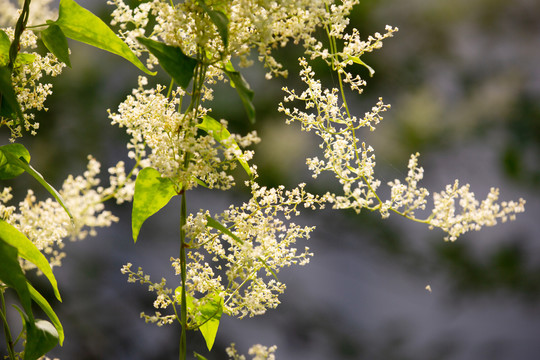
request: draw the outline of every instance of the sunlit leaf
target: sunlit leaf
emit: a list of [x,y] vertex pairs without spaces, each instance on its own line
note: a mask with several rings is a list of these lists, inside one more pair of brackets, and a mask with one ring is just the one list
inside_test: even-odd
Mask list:
[[178,85],[185,89],[187,88],[193,76],[194,70],[197,64],[197,60],[185,55],[179,47],[170,46],[163,43],[142,37],[137,37],[137,40],[147,48],[158,60],[163,69],[169,74]]
[[209,188],[208,184],[207,184],[201,180],[195,177],[193,177],[193,179],[197,184],[206,188]]
[[[205,340],[208,350],[211,350],[215,341],[222,313],[223,313],[223,298],[217,294],[209,294],[205,296],[206,299],[204,305],[195,307],[194,302],[195,298],[187,293],[186,299],[188,312],[193,316],[194,320]],[[180,286],[175,289],[175,294],[177,298],[180,298],[182,289]]]
[[213,218],[209,216],[206,217],[207,222],[207,226],[209,226],[232,238],[233,239],[237,242],[241,244],[243,244],[243,240],[241,239],[233,233],[226,227],[218,221]]
[[150,75],[155,75],[155,73],[148,70],[131,50],[127,44],[123,41],[98,17],[72,0],[61,0],[59,7],[59,16],[55,24],[59,26],[66,37],[88,44],[120,56],[131,62],[141,70]]
[[197,360],[208,360],[203,356],[201,355],[196,352],[194,352],[194,354]]
[[370,76],[371,78],[374,74],[375,72],[376,71],[364,62],[358,57],[349,55],[347,54],[349,60],[351,60],[355,63],[361,65],[365,67],[369,70]]
[[149,167],[141,170],[138,175],[136,180],[132,214],[132,229],[134,242],[136,242],[142,225],[148,218],[157,212],[167,204],[173,196],[177,195],[174,184],[170,179],[161,177],[161,174],[155,169]]
[[48,28],[41,32],[41,38],[47,49],[61,61],[71,68],[69,56],[69,49],[67,39],[59,26],[53,23],[51,23]]
[[14,227],[3,220],[0,219],[0,239],[17,250],[19,256],[35,265],[47,278],[53,287],[56,298],[61,301],[61,299],[56,280],[49,263],[45,257],[31,241],[22,233]]
[[4,66],[8,65],[9,61],[9,51],[11,44],[11,43],[7,34],[2,30],[0,30],[0,66]]
[[212,349],[217,333],[222,313],[223,313],[223,299],[218,295],[214,295],[212,300],[197,309],[201,314],[200,319],[197,321],[201,324],[199,328],[205,340],[207,347],[209,351]]
[[[238,151],[241,151],[240,148],[234,139],[228,139],[232,136],[227,129],[219,122],[213,118],[205,114],[201,123],[196,126],[211,135],[215,140],[227,148],[231,148]],[[253,175],[248,164],[245,160],[240,157],[237,157],[237,160],[241,165],[249,176]]]
[[36,54],[24,53],[19,52],[17,55],[15,62],[15,65],[26,65],[30,64],[34,62],[36,58]]

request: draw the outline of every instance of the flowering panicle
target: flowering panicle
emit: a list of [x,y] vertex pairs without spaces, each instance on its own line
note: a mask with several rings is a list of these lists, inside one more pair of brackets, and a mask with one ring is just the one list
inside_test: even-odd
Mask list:
[[[323,160],[316,157],[307,159],[308,166],[315,178],[323,171],[333,172],[343,188],[343,195],[332,194],[328,199],[336,209],[352,209],[359,213],[362,208],[379,211],[383,217],[388,217],[391,210],[412,220],[428,224],[430,228],[440,228],[448,234],[444,240],[455,240],[465,232],[496,224],[498,220],[513,220],[516,214],[524,211],[524,200],[497,203],[499,193],[499,189],[492,189],[486,199],[481,202],[477,201],[467,185],[460,187],[457,181],[453,185],[448,185],[444,191],[433,195],[434,206],[430,215],[424,219],[416,217],[415,210],[426,210],[428,190],[417,185],[423,177],[423,169],[418,166],[418,154],[412,155],[408,164],[409,169],[405,184],[396,179],[388,184],[391,188],[391,199],[384,201],[376,193],[382,182],[375,177],[375,157],[372,147],[359,140],[359,130],[364,127],[372,131],[382,119],[382,113],[390,107],[380,100],[361,120],[350,114],[341,89],[323,89],[320,81],[314,79],[314,73],[304,58],[299,60],[302,68],[300,75],[307,88],[298,96],[294,90],[284,89],[287,94],[284,99],[285,103],[297,100],[304,101],[306,112],[296,108],[290,109],[281,102],[279,109],[288,117],[287,122],[299,121],[303,131],[313,131],[322,139]],[[379,35],[373,38],[376,45],[387,35]],[[346,80],[353,75],[345,75]]]
[[[275,360],[275,351],[277,350],[277,346],[273,346],[269,347],[258,344],[251,346],[247,353],[254,356],[251,360]],[[245,356],[238,353],[233,342],[229,347],[226,348],[226,352],[230,359],[235,360],[246,360]]]
[[[109,4],[114,5],[115,9],[112,13],[112,24],[120,27],[119,34],[138,55],[145,53],[146,49],[135,39],[139,36],[146,36],[173,46],[179,46],[185,54],[192,56],[197,53],[199,48],[204,48],[212,63],[228,60],[232,57],[238,58],[243,67],[251,64],[249,57],[251,49],[257,49],[259,58],[269,70],[269,75],[286,75],[287,71],[283,67],[272,55],[272,49],[285,46],[291,39],[296,43],[303,42],[306,49],[322,45],[312,36],[316,29],[325,25],[331,26],[333,32],[339,32],[349,24],[347,16],[358,0],[347,0],[328,6],[328,0],[286,0],[278,2],[267,0],[206,1],[207,7],[215,11],[219,11],[228,18],[228,43],[226,47],[218,30],[198,1],[186,1],[175,4],[164,0],[146,1],[131,9],[123,0],[109,0]],[[148,20],[151,16],[156,19],[154,26],[148,27]],[[149,64],[157,64],[157,60],[150,55]]]
[[[164,88],[160,85],[152,89],[145,89],[148,80],[144,77],[139,77],[139,88],[133,90],[133,95],[128,96],[126,100],[119,105],[118,113],[109,113],[112,123],[124,127],[131,138],[128,144],[129,157],[140,161],[141,167],[152,167],[158,170],[164,176],[174,180],[186,190],[198,185],[197,179],[203,181],[208,187],[215,188],[227,189],[234,185],[234,178],[225,171],[236,167],[236,157],[241,156],[243,160],[250,160],[252,153],[248,150],[239,155],[232,147],[224,148],[220,157],[220,146],[210,134],[202,134],[197,126],[208,111],[200,105],[197,110],[183,113],[178,110],[185,92],[180,87],[172,93],[171,100],[162,94]],[[240,145],[247,146],[260,140],[254,132],[244,137],[233,135],[230,140],[237,139]],[[224,127],[227,123],[221,122]]]
[[[42,75],[55,76],[60,74],[65,65],[61,62],[53,55],[49,53],[43,56],[35,52],[20,52],[15,62],[12,77],[12,81],[17,98],[23,113],[24,123],[22,126],[15,120],[8,118],[0,117],[0,126],[7,126],[11,132],[10,140],[13,142],[16,138],[21,137],[23,131],[27,131],[35,136],[39,127],[39,122],[34,122],[36,115],[29,110],[48,110],[44,105],[47,96],[52,95],[52,84],[48,83],[41,83]],[[21,49],[33,49],[37,48],[37,36],[31,31],[23,31],[20,41]],[[4,30],[12,42],[14,32],[13,28],[5,28],[0,30]]]
[[[293,223],[286,224],[281,218],[290,219],[290,217],[299,215],[299,207],[310,208],[323,208],[327,199],[305,192],[303,184],[293,190],[287,191],[282,187],[274,188],[259,187],[256,183],[252,183],[252,198],[240,207],[232,206],[212,221],[207,211],[201,211],[188,217],[185,226],[186,235],[190,237],[186,277],[186,292],[199,307],[216,295],[223,299],[223,312],[229,315],[241,317],[264,314],[268,308],[274,308],[279,304],[278,295],[284,291],[285,285],[277,279],[277,274],[281,268],[295,264],[304,265],[308,263],[311,255],[307,246],[300,252],[295,246],[297,239],[308,239],[314,227],[297,225]],[[180,303],[180,299],[169,295],[172,291],[154,285],[151,289],[158,294],[154,306],[159,309]],[[137,281],[149,284],[153,284],[140,270],[136,273],[130,270],[131,265],[127,264],[121,272],[129,274],[130,283]],[[146,320],[161,325],[167,323],[170,315],[144,316]],[[171,257],[172,265],[177,275],[181,275],[181,259]],[[226,230],[214,225],[217,220]]]
[[[50,260],[51,266],[60,266],[65,254],[61,251],[64,246],[63,240],[68,237],[74,240],[81,240],[88,236],[95,236],[97,228],[109,226],[119,220],[109,211],[105,210],[103,202],[109,198],[115,197],[118,203],[125,201],[130,201],[133,195],[133,179],[125,174],[123,163],[119,163],[116,167],[110,169],[110,186],[106,188],[99,186],[100,181],[97,177],[100,171],[100,164],[90,156],[88,166],[83,176],[74,177],[70,175],[64,182],[59,192],[67,207],[73,216],[75,222],[71,222],[68,215],[58,202],[50,198],[38,201],[32,190],[28,190],[26,197],[19,203],[17,207],[6,204],[12,199],[11,188],[4,188],[0,196],[0,215],[2,219],[15,227],[34,243]],[[34,267],[31,263],[25,263],[26,270]]]
[[302,94],[297,95],[294,90],[284,89],[288,94],[285,98],[285,102],[291,102],[297,100],[303,101],[307,111],[302,111],[297,108],[287,108],[282,102],[278,109],[288,117],[287,122],[299,121],[303,131],[313,131],[322,138],[323,160],[316,157],[307,159],[307,163],[315,178],[323,171],[330,171],[334,173],[344,188],[344,195],[332,197],[336,208],[352,208],[359,212],[361,208],[371,208],[378,205],[376,191],[381,182],[374,177],[375,158],[372,147],[360,142],[356,135],[360,128],[366,127],[373,131],[382,118],[380,114],[390,108],[380,100],[374,108],[361,119],[349,115],[344,103],[340,103],[339,89],[323,89],[320,81],[314,78],[314,73],[304,58],[299,60],[302,66],[301,77],[308,87]]
[[[445,190],[439,193],[434,193],[433,197],[434,205],[432,212],[427,221],[431,228],[435,227],[439,227],[448,233],[444,240],[455,241],[457,237],[466,232],[473,230],[479,231],[483,226],[493,226],[497,224],[499,219],[502,223],[515,219],[515,214],[524,212],[525,200],[520,198],[518,201],[505,201],[498,203],[499,193],[499,189],[495,188],[491,188],[489,193],[486,198],[480,202],[475,199],[474,193],[469,190],[470,184],[460,186],[457,179],[453,185],[447,185]],[[460,207],[456,207],[456,201]]]
[[[166,287],[166,279],[162,278],[159,283],[152,282],[149,275],[144,274],[143,270],[139,267],[136,272],[132,271],[132,263],[128,263],[122,267],[121,272],[123,274],[128,274],[128,283],[139,283],[148,286],[148,290],[152,292],[156,292],[157,296],[153,306],[157,309],[165,309],[176,300],[172,295],[173,291]],[[175,319],[175,315],[163,315],[157,310],[154,315],[146,315],[143,311],[140,318],[144,318],[146,323],[154,323],[160,326],[173,323]]]
[[[192,262],[187,263],[192,275],[188,280],[188,290],[203,293],[221,293],[224,300],[224,312],[233,315],[241,317],[248,315],[252,316],[264,313],[267,308],[275,308],[279,303],[277,297],[286,287],[275,277],[280,268],[294,264],[303,265],[307,264],[311,255],[307,247],[300,253],[294,246],[298,239],[308,239],[313,227],[303,227],[292,223],[286,224],[281,218],[290,219],[290,217],[299,215],[299,206],[309,208],[324,207],[325,197],[318,197],[304,191],[304,183],[292,191],[285,191],[283,187],[273,188],[259,187],[256,183],[252,183],[252,198],[240,207],[232,206],[222,214],[214,218],[229,231],[224,232],[208,224],[209,213],[202,211],[189,217],[186,224],[187,235],[192,239],[190,247],[198,251],[196,255],[190,255]],[[221,271],[216,277],[211,270],[204,270],[213,267]],[[201,256],[204,251],[207,256]],[[211,266],[204,261],[210,261]],[[202,277],[195,274],[207,275]]]

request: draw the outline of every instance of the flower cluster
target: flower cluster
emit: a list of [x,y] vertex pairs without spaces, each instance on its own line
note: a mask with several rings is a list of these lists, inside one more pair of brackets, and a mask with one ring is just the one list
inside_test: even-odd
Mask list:
[[[73,215],[73,223],[59,203],[50,198],[38,201],[33,191],[29,189],[26,196],[17,206],[6,205],[12,199],[11,188],[4,188],[0,196],[0,214],[1,218],[18,229],[35,244],[38,249],[45,253],[49,259],[51,266],[60,266],[65,254],[62,250],[64,246],[63,240],[68,237],[74,240],[81,240],[88,236],[95,236],[97,228],[109,226],[119,220],[109,211],[105,210],[103,202],[110,198],[115,197],[118,203],[125,201],[130,201],[133,195],[133,180],[131,175],[126,176],[122,162],[110,169],[110,186],[106,188],[99,186],[100,181],[97,177],[100,171],[100,163],[90,157],[87,169],[82,176],[74,177],[70,175],[64,182],[59,192],[66,206]],[[25,263],[25,268],[29,269],[34,266],[30,263]]]
[[[9,118],[0,117],[0,126],[7,126],[11,132],[11,142],[22,135],[23,130],[28,131],[35,136],[39,126],[39,122],[34,122],[35,114],[30,112],[30,110],[47,110],[44,104],[47,97],[52,94],[52,84],[48,83],[41,83],[40,81],[44,75],[53,76],[58,76],[66,65],[60,61],[53,55],[49,53],[43,56],[35,52],[20,52],[15,62],[12,77],[12,81],[17,98],[23,112],[24,122],[22,126],[19,122]],[[31,31],[23,31],[20,41],[21,49],[33,49],[37,48],[37,36]],[[4,28],[3,30],[11,41],[13,40],[14,32],[13,28]]]
[[[316,157],[307,159],[307,163],[315,178],[323,171],[330,171],[334,173],[344,188],[344,196],[335,196],[331,199],[335,204],[335,208],[353,208],[358,212],[363,208],[371,208],[378,205],[376,192],[381,182],[374,177],[375,158],[372,147],[358,141],[357,133],[360,128],[368,127],[372,132],[382,118],[381,113],[390,108],[380,100],[375,107],[362,118],[350,116],[344,103],[340,103],[339,89],[323,89],[320,80],[313,79],[315,74],[305,59],[299,59],[302,66],[301,78],[309,87],[298,96],[295,91],[284,88],[288,95],[284,98],[285,103],[299,100],[305,102],[306,112],[296,108],[290,109],[281,103],[278,109],[286,115],[288,125],[294,121],[299,121],[303,131],[313,131],[322,139],[323,159]],[[314,109],[314,114],[309,110]]]
[[[251,360],[275,360],[275,351],[277,350],[277,346],[273,346],[269,347],[258,344],[251,346],[247,353],[254,356]],[[229,347],[226,348],[226,352],[230,359],[235,360],[246,360],[245,356],[238,353],[233,342]]]
[[[473,230],[478,231],[484,226],[493,226],[497,224],[499,219],[503,223],[507,221],[515,219],[515,214],[524,212],[525,200],[520,198],[518,201],[505,201],[498,203],[499,193],[499,189],[495,188],[491,188],[489,193],[486,198],[480,202],[475,199],[474,193],[469,190],[469,183],[460,187],[457,179],[453,185],[447,185],[445,190],[439,193],[434,193],[433,198],[434,206],[432,213],[428,219],[429,228],[439,227],[448,233],[444,240],[455,241],[457,237],[466,232]],[[459,208],[455,206],[456,201],[459,205]]]
[[[226,61],[231,57],[238,57],[241,65],[246,66],[251,64],[249,57],[251,49],[257,49],[260,58],[270,70],[269,75],[274,74],[286,75],[286,71],[272,55],[272,49],[286,45],[291,39],[296,43],[303,42],[306,49],[316,48],[323,46],[312,36],[316,29],[325,26],[331,28],[332,33],[342,31],[348,24],[348,15],[358,0],[347,0],[329,6],[327,0],[286,0],[278,2],[267,0],[259,0],[205,1],[207,8],[213,11],[219,11],[227,17],[228,38],[226,45],[216,26],[198,0],[185,1],[176,4],[163,0],[154,0],[141,3],[133,9],[122,0],[109,0],[109,4],[114,5],[115,9],[112,13],[112,24],[120,27],[120,35],[135,52],[140,54],[146,51],[135,39],[139,36],[147,36],[173,46],[180,46],[185,54],[195,55],[202,46],[213,62]],[[155,18],[155,24],[150,28],[147,21],[151,18]],[[157,64],[156,59],[150,56],[149,60],[150,64]]]
[[[284,291],[285,285],[279,281],[276,275],[281,268],[295,264],[304,265],[308,263],[311,255],[307,246],[300,253],[295,246],[297,239],[308,239],[314,227],[302,226],[292,223],[286,224],[283,220],[299,215],[299,207],[311,208],[324,207],[325,197],[319,197],[305,191],[303,183],[293,190],[287,191],[281,186],[277,188],[260,187],[255,183],[251,183],[252,196],[250,200],[238,207],[232,206],[220,215],[213,218],[219,222],[219,226],[209,220],[209,213],[202,211],[189,217],[186,226],[186,232],[192,240],[190,246],[198,252],[190,257],[192,261],[188,263],[188,288],[190,292],[207,293],[218,293],[224,300],[224,312],[241,318],[247,315],[252,316],[262,314],[269,308],[274,308],[279,304],[278,295]],[[207,268],[213,268],[221,272],[216,275]],[[228,230],[223,231],[220,226]]]
[[[128,283],[139,283],[148,286],[148,290],[157,294],[156,300],[154,302],[153,306],[157,309],[165,309],[175,301],[174,297],[171,295],[173,291],[166,287],[166,279],[162,278],[159,283],[155,283],[150,280],[150,276],[145,274],[140,266],[136,272],[132,271],[132,263],[128,263],[122,267],[121,272],[123,274],[128,274]],[[163,315],[157,310],[154,315],[147,315],[143,312],[139,315],[144,318],[146,323],[154,323],[160,326],[173,323],[176,317],[175,315]]]
[[[305,192],[303,183],[293,190],[286,191],[283,187],[273,188],[259,187],[256,183],[252,183],[252,197],[248,202],[238,207],[232,206],[220,215],[211,218],[207,211],[201,211],[188,217],[185,227],[186,235],[190,238],[187,267],[186,292],[198,309],[218,295],[223,301],[223,313],[239,317],[260,315],[279,304],[278,296],[284,291],[286,285],[278,280],[277,275],[280,269],[294,264],[303,265],[307,264],[311,255],[307,246],[300,252],[295,246],[298,239],[308,239],[314,227],[297,225],[293,223],[286,224],[281,218],[289,219],[300,214],[299,207],[310,208],[323,208],[327,199]],[[134,273],[129,264],[122,268],[122,272],[129,275],[129,282],[139,282],[150,285],[150,290],[156,292],[156,300],[154,304],[157,310],[182,303],[179,298],[171,296],[172,290],[166,288],[164,280],[159,284],[151,282],[141,269]],[[172,322],[175,316],[157,313],[152,316],[141,314],[149,322],[154,322],[160,325]],[[181,275],[181,259],[171,257],[172,265],[177,275]],[[197,314],[188,314],[193,318]]]
[[[428,190],[417,185],[423,177],[423,169],[418,166],[418,154],[412,155],[408,164],[409,169],[405,184],[396,179],[388,184],[391,188],[391,199],[382,201],[377,192],[382,182],[375,177],[375,157],[372,147],[359,140],[359,132],[362,127],[373,131],[382,118],[381,114],[389,108],[381,100],[360,119],[350,115],[342,90],[334,89],[324,89],[305,59],[300,59],[302,80],[308,87],[298,96],[294,90],[284,89],[287,94],[284,99],[285,103],[299,100],[305,103],[306,112],[296,108],[290,109],[281,102],[279,109],[288,117],[287,122],[299,121],[303,131],[313,131],[322,139],[323,158],[313,157],[306,161],[315,178],[323,171],[333,172],[343,188],[343,195],[332,194],[328,199],[336,209],[352,209],[359,213],[361,209],[378,210],[384,218],[392,211],[415,221],[426,223],[431,228],[440,228],[447,233],[445,240],[455,240],[464,233],[473,230],[479,230],[484,226],[493,226],[499,221],[513,220],[516,214],[524,211],[524,200],[497,203],[500,190],[493,188],[485,200],[479,202],[466,184],[460,187],[457,180],[443,191],[433,195],[434,206],[430,215],[424,219],[416,217],[415,210],[426,210]],[[373,38],[380,40],[386,36],[380,35]],[[346,75],[344,79],[349,79],[352,75]],[[391,35],[392,28],[388,28]],[[355,85],[350,85],[355,90]]]
[[[118,113],[109,112],[112,123],[126,128],[126,132],[131,136],[128,146],[130,158],[137,159],[143,167],[151,167],[157,169],[165,177],[173,179],[177,184],[181,184],[184,190],[197,186],[197,180],[203,181],[208,187],[215,188],[227,189],[234,185],[234,178],[225,171],[236,167],[236,158],[240,155],[245,162],[250,159],[252,154],[249,150],[239,154],[230,147],[224,147],[217,143],[211,134],[202,134],[197,126],[208,111],[200,105],[197,110],[182,113],[177,110],[186,92],[180,88],[173,92],[170,99],[162,94],[164,88],[159,85],[151,89],[145,89],[148,80],[144,77],[139,77],[139,86],[124,102],[119,105]],[[255,134],[251,133],[244,137],[233,135],[230,140],[237,139],[240,145],[247,146],[260,140]],[[219,147],[223,148],[221,157]],[[224,129],[227,123],[222,122]]]

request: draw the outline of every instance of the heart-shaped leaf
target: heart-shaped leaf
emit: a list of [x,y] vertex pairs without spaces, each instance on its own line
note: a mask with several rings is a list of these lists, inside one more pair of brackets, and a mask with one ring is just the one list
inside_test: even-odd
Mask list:
[[[211,350],[215,341],[222,313],[223,313],[223,298],[217,294],[209,294],[204,297],[208,300],[201,306],[195,307],[194,302],[195,298],[188,294],[186,298],[188,312],[193,316],[195,321],[205,340],[208,350]],[[175,290],[175,294],[177,298],[181,298],[182,287],[177,287]]]
[[142,225],[148,218],[157,212],[167,204],[173,196],[177,195],[174,184],[170,179],[161,177],[161,174],[155,169],[149,167],[141,170],[136,179],[132,215],[132,230],[134,242],[136,242]]

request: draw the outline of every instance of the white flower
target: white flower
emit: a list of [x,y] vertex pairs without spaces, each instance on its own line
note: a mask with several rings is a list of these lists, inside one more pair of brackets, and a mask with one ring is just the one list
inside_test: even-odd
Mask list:
[[[26,53],[22,52],[20,53],[27,55],[28,61],[16,62],[12,74],[12,81],[17,98],[22,110],[25,123],[21,126],[18,121],[8,118],[0,117],[0,126],[6,126],[10,129],[12,142],[17,138],[22,136],[23,131],[27,131],[35,136],[39,127],[39,122],[34,122],[35,114],[29,110],[48,111],[44,104],[47,97],[52,94],[52,84],[42,83],[40,81],[44,74],[51,76],[58,76],[66,64],[59,62],[55,56],[49,53],[45,57],[35,52]],[[24,31],[21,36],[20,43],[21,49],[35,49],[37,46],[37,36],[31,31]],[[12,42],[14,32],[13,28],[3,28]]]
[[[275,360],[275,351],[277,350],[277,346],[274,345],[270,347],[264,346],[260,344],[255,344],[248,350],[248,354],[254,356],[251,360]],[[229,347],[226,348],[226,352],[230,359],[235,360],[244,360],[246,359],[244,355],[240,355],[237,351],[233,342]]]
[[[295,264],[304,265],[308,263],[311,254],[306,246],[302,251],[294,247],[298,239],[308,239],[314,227],[302,227],[293,223],[286,224],[281,218],[299,215],[299,205],[312,208],[325,206],[326,197],[317,197],[305,191],[303,183],[293,190],[287,191],[282,187],[274,188],[260,187],[254,182],[252,188],[252,198],[246,203],[239,207],[232,206],[222,214],[214,218],[231,231],[228,235],[209,226],[201,227],[202,219],[208,217],[208,212],[201,211],[195,216],[190,216],[186,224],[186,232],[192,237],[190,257],[188,264],[188,289],[190,293],[220,293],[224,301],[224,313],[241,317],[263,314],[269,308],[274,308],[279,304],[278,295],[284,291],[285,285],[275,278],[281,268]],[[212,267],[219,269],[224,262],[224,278],[219,274],[214,274]]]
[[[131,139],[127,146],[130,151],[129,156],[139,161],[142,167],[152,167],[158,170],[164,177],[168,177],[184,190],[197,186],[197,180],[203,181],[209,188],[227,189],[234,185],[234,178],[223,170],[234,168],[237,157],[246,161],[251,158],[252,153],[248,151],[242,153],[238,147],[225,147],[217,143],[210,134],[201,134],[197,125],[208,111],[201,106],[195,111],[184,113],[177,111],[185,92],[180,88],[173,92],[170,99],[162,94],[164,88],[159,85],[152,89],[143,89],[147,81],[145,77],[140,77],[138,89],[133,90],[133,95],[128,96],[126,100],[119,105],[118,113],[108,112],[113,123],[125,128]],[[254,132],[243,137],[233,134],[229,140],[238,139],[241,145],[247,146],[260,140]]]
[[[111,186],[104,188],[99,186],[100,181],[97,177],[100,171],[100,163],[90,156],[87,169],[82,176],[74,177],[70,174],[64,182],[59,192],[67,207],[73,216],[73,223],[60,204],[51,198],[38,201],[32,190],[28,190],[26,197],[19,203],[18,207],[6,205],[12,198],[9,188],[4,188],[0,196],[0,216],[7,222],[15,227],[33,242],[39,250],[46,254],[52,266],[60,266],[65,254],[62,250],[64,246],[64,239],[79,240],[96,235],[96,228],[107,227],[119,220],[110,211],[105,210],[104,201],[118,195],[120,201],[131,200],[132,192],[123,188],[132,188],[134,179],[116,175],[123,174],[123,163],[111,168]],[[33,264],[25,262],[25,269],[33,268]]]
[[[287,123],[299,121],[303,131],[314,131],[321,139],[322,159],[318,157],[309,158],[306,162],[314,177],[325,171],[333,173],[343,188],[343,195],[331,194],[326,197],[336,209],[352,209],[359,213],[363,208],[379,211],[384,219],[393,211],[412,220],[428,224],[430,228],[440,228],[448,234],[444,240],[455,240],[464,233],[473,230],[479,230],[484,226],[493,226],[499,221],[513,220],[516,214],[524,211],[524,200],[497,203],[500,190],[492,188],[485,201],[479,202],[466,184],[460,187],[457,180],[442,192],[433,194],[434,206],[429,216],[423,219],[416,216],[416,210],[425,210],[429,191],[418,185],[423,176],[423,168],[418,166],[418,154],[412,155],[408,163],[409,170],[404,184],[396,179],[388,184],[391,188],[391,199],[383,200],[379,197],[378,192],[381,182],[375,175],[375,157],[373,148],[359,140],[360,129],[365,128],[373,131],[382,118],[381,114],[390,107],[380,100],[361,120],[350,114],[342,92],[337,89],[324,89],[305,59],[300,59],[301,69],[300,76],[308,88],[299,95],[293,90],[285,89],[284,104],[298,100],[304,102],[305,111],[287,107],[281,103],[278,109],[287,116]],[[394,29],[389,28],[386,36],[378,34],[369,38],[367,44],[359,44],[357,32],[343,38],[351,41],[346,49],[356,56],[358,51],[372,50],[383,39],[391,35]],[[344,64],[337,66],[345,75]],[[346,75],[344,81],[353,76]]]

